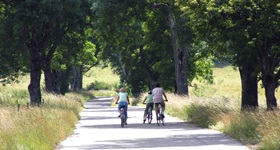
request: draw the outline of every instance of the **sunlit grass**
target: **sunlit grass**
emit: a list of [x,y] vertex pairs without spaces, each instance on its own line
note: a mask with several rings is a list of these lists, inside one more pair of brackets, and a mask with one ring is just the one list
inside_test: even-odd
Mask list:
[[[168,114],[177,117],[201,127],[210,128],[221,131],[238,140],[249,147],[254,146],[254,149],[269,150],[273,150],[280,149],[280,123],[279,119],[280,111],[266,111],[266,105],[264,93],[264,89],[259,86],[259,91],[258,95],[260,108],[256,111],[252,112],[241,111],[241,82],[239,76],[239,72],[229,67],[222,68],[215,68],[214,73],[215,77],[214,84],[199,83],[193,82],[197,84],[190,88],[190,97],[181,97],[170,93],[167,95],[169,100],[166,110]],[[279,97],[279,92],[276,92],[276,97]]]
[[[83,85],[84,88],[90,85],[104,83],[113,86],[112,90],[84,90],[74,93],[68,93],[64,96],[42,93],[42,97],[43,103],[41,107],[34,107],[28,108],[29,96],[27,89],[29,82],[28,78],[23,78],[20,83],[0,87],[0,149],[32,149],[53,149],[58,143],[72,132],[75,124],[79,117],[79,113],[82,107],[82,103],[95,97],[104,96],[116,97],[118,93],[115,91],[119,84],[119,79],[109,68],[103,69],[94,67],[84,78]],[[272,150],[279,149],[280,145],[280,123],[279,119],[280,115],[278,111],[269,112],[265,111],[266,106],[264,94],[264,90],[259,87],[259,101],[260,107],[256,112],[241,112],[241,82],[239,72],[231,67],[225,67],[223,68],[214,68],[214,74],[215,78],[213,84],[201,83],[195,80],[189,88],[190,93],[189,97],[175,95],[171,93],[167,93],[168,102],[166,102],[166,113],[197,125],[197,126],[215,129],[225,133],[231,136],[249,146],[256,144],[262,150]],[[143,93],[138,97],[130,97],[132,105],[140,105],[147,93]],[[280,98],[279,88],[275,97]],[[18,112],[17,104],[21,104]],[[114,100],[111,104],[114,105]]]
[[[103,83],[101,82],[108,84],[116,86],[118,85],[120,80],[118,76],[112,72],[111,68],[110,67],[106,68],[94,67],[84,75],[83,80],[83,87],[87,87],[93,83],[95,83],[97,81]],[[112,90],[114,90],[113,88]]]
[[[64,96],[60,95],[49,94],[42,92],[42,105],[39,107],[31,107],[26,103],[29,103],[29,94],[27,90],[28,80],[23,80],[19,83],[4,86],[0,86],[0,125],[0,149],[7,150],[5,149],[26,150],[53,150],[57,144],[58,144],[73,131],[75,124],[79,118],[79,114],[82,109],[82,103],[95,97],[90,91],[83,91],[68,93]],[[18,108],[18,103],[20,107]]]
[[51,150],[64,138],[72,132],[73,128],[79,117],[78,115],[81,109],[81,99],[74,99],[70,96],[65,96],[63,97],[55,95],[48,94],[44,95],[45,99],[43,105],[39,107],[31,107],[21,106],[19,110],[14,106],[0,106],[0,115],[1,119],[0,124],[0,149],[15,149],[34,150],[38,150],[42,149],[47,150]]

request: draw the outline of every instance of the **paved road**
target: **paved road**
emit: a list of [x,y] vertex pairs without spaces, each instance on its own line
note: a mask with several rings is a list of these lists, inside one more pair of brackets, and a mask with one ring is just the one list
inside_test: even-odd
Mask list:
[[102,150],[111,149],[115,150],[122,149],[132,149],[141,150],[158,149],[163,150],[167,149],[186,150],[249,150],[248,148],[228,136],[217,131],[206,129],[197,128],[191,124],[183,122],[181,120],[168,116],[164,119],[166,120],[165,126],[157,126],[154,119],[152,124],[143,124],[142,120],[142,116],[144,109],[143,107],[130,106],[128,112],[128,125],[123,128],[120,127],[120,119],[116,117],[118,115],[116,107],[110,107],[111,98],[99,98],[88,101],[84,104],[85,108],[81,113],[81,119],[77,124],[73,134],[59,144],[56,149],[59,150],[75,150],[82,149],[87,150],[92,149],[96,150],[98,149]]

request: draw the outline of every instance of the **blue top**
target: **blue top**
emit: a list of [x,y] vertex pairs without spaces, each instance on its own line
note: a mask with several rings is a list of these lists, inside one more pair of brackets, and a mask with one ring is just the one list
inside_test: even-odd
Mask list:
[[125,92],[123,92],[125,93],[121,92],[117,95],[119,95],[119,101],[117,102],[127,102],[127,98],[128,94]]

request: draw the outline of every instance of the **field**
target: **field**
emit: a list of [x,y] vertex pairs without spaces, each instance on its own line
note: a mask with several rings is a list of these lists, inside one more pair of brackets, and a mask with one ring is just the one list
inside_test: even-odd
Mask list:
[[[116,90],[119,85],[119,79],[117,75],[113,74],[110,68],[103,68],[95,67],[84,75],[83,86],[85,90],[75,93],[68,93],[64,96],[55,95],[43,93],[44,102],[42,106],[38,107],[29,108],[27,104],[29,100],[27,88],[29,81],[29,77],[22,77],[19,83],[4,86],[0,86],[0,115],[1,119],[0,124],[0,149],[14,149],[33,150],[38,149],[51,150],[63,139],[71,133],[75,124],[79,118],[79,113],[82,108],[82,103],[94,97],[103,96],[117,96]],[[168,100],[166,113],[170,115],[178,117],[186,121],[192,122],[198,126],[218,130],[227,134],[247,145],[253,149],[266,150],[271,150],[280,149],[280,123],[279,119],[280,115],[279,111],[265,111],[266,106],[264,94],[264,90],[259,86],[259,102],[260,108],[254,112],[248,112],[240,111],[241,107],[241,83],[238,71],[231,67],[214,68],[214,83],[210,84],[194,81],[189,88],[190,93],[189,97],[182,97],[171,93],[167,93]],[[134,104],[139,105],[146,93],[142,93],[140,97],[130,97]],[[276,92],[277,99],[280,97],[280,92]]]

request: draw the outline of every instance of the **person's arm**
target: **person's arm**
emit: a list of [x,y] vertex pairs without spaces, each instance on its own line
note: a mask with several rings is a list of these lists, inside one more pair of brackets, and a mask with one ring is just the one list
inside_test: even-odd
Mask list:
[[166,102],[167,100],[168,102],[167,97],[164,91],[163,90],[163,95],[164,95]]
[[130,103],[128,95],[127,94],[127,99],[129,105]]
[[117,100],[116,100],[115,104],[118,104],[119,98],[119,96],[117,96]]
[[143,104],[146,102],[147,96],[146,96],[143,101]]

